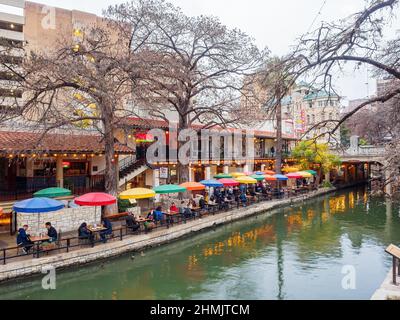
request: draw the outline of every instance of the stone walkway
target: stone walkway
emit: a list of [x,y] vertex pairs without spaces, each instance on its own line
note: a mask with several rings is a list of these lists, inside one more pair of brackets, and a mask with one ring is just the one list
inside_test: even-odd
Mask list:
[[392,268],[389,273],[383,282],[381,286],[374,294],[371,299],[372,300],[400,300],[400,276],[397,276],[397,285],[394,285],[392,279],[393,275],[392,274]]
[[90,263],[99,260],[117,256],[128,252],[139,251],[173,241],[183,237],[221,225],[249,217],[260,213],[267,212],[273,213],[273,209],[284,207],[297,203],[335,191],[337,189],[331,188],[324,188],[299,197],[286,199],[269,201],[257,203],[248,207],[237,209],[208,216],[197,220],[191,221],[185,224],[175,225],[169,229],[161,228],[147,234],[134,235],[125,237],[122,241],[116,240],[93,247],[80,248],[70,252],[56,252],[44,257],[34,259],[25,257],[16,259],[4,265],[0,265],[0,282],[41,273],[44,266],[51,266],[57,269]]

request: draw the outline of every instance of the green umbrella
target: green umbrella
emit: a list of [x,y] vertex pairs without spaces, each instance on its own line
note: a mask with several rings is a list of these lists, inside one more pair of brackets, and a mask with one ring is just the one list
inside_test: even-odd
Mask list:
[[37,197],[46,198],[52,198],[68,196],[72,195],[72,191],[67,189],[54,187],[55,188],[49,188],[41,190],[35,193],[34,192],[34,197],[39,198]]
[[185,192],[188,190],[186,188],[178,185],[174,185],[168,184],[170,185],[163,185],[153,188],[154,191],[158,194],[169,194]]
[[258,181],[262,181],[265,180],[265,176],[263,175],[251,175],[250,177]]
[[213,177],[216,179],[228,179],[232,178],[232,175],[223,173],[219,174]]
[[318,175],[317,174],[317,172],[313,170],[306,170],[303,172],[307,172],[313,175],[314,176]]

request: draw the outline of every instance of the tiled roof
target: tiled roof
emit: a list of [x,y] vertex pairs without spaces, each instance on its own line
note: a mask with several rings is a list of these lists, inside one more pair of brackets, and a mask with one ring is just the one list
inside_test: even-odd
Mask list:
[[[0,131],[0,153],[16,153],[20,152],[53,153],[71,152],[82,153],[104,153],[104,142],[102,142],[102,137],[98,135],[78,135],[56,134],[48,134],[43,137],[40,133],[23,132]],[[115,143],[114,148],[117,153],[128,154],[135,153],[132,149],[119,143]]]
[[[124,125],[131,126],[136,128],[145,129],[154,129],[152,128],[168,129],[169,127],[168,122],[161,120],[149,119],[131,118],[127,118],[122,122]],[[273,138],[272,139],[276,138],[276,133],[271,131],[254,130],[255,137],[269,138]],[[199,130],[203,128],[203,126],[198,124],[192,124],[192,129]],[[291,139],[295,140],[294,136],[283,134],[284,139]],[[209,130],[222,130],[222,127],[214,127]],[[229,128],[227,130],[234,132],[235,130],[239,130],[241,129]]]
[[330,93],[324,90],[316,92],[314,92],[309,94],[304,97],[304,101],[308,101],[318,99],[322,99],[327,98],[336,99],[340,97],[338,95],[334,93]]

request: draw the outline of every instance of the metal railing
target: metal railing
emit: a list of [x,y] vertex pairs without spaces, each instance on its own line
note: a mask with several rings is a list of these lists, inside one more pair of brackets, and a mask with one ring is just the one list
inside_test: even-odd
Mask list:
[[[155,228],[147,231],[142,222],[140,225],[140,229],[134,232],[130,231],[129,227],[125,224],[114,229],[112,235],[108,236],[108,240],[117,240],[121,241],[125,238],[150,232],[161,228],[165,228],[169,229],[175,225],[185,224],[196,219],[201,218],[205,215],[216,215],[243,206],[242,201],[234,201],[230,203],[221,203],[214,206],[206,206],[205,208],[192,211],[192,215],[179,214],[175,216],[167,217],[165,221],[156,223]],[[76,237],[71,237],[63,239],[63,238],[55,242],[55,248],[45,248],[39,243],[35,243],[32,247],[32,253],[26,254],[22,252],[22,247],[12,247],[0,249],[1,254],[0,261],[5,266],[9,260],[32,256],[32,258],[40,258],[41,254],[46,254],[63,251],[68,252],[75,248],[81,248],[85,246],[96,247],[94,245],[104,243],[101,239],[97,240],[83,239]],[[314,190],[313,188],[299,190],[299,193],[294,193],[289,188],[282,191],[272,189],[269,193],[259,194],[253,197],[248,196],[248,200],[245,206],[250,206],[254,204],[275,199],[294,198],[301,196]]]

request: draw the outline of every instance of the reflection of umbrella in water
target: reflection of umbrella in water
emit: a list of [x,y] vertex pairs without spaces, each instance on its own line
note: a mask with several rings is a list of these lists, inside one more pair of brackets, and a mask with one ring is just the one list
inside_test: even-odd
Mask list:
[[90,206],[95,207],[95,220],[97,223],[97,207],[100,206],[100,207],[115,204],[117,200],[114,196],[104,193],[89,193],[75,199],[75,203],[78,205],[83,206]]
[[71,190],[66,189],[62,188],[47,188],[34,193],[34,197],[50,198],[63,197],[72,195],[72,194]]
[[64,208],[64,204],[61,202],[53,199],[47,198],[33,198],[31,199],[25,200],[17,203],[13,206],[13,210],[18,213],[38,213],[38,230],[40,227],[40,213],[54,212],[60,210]]

